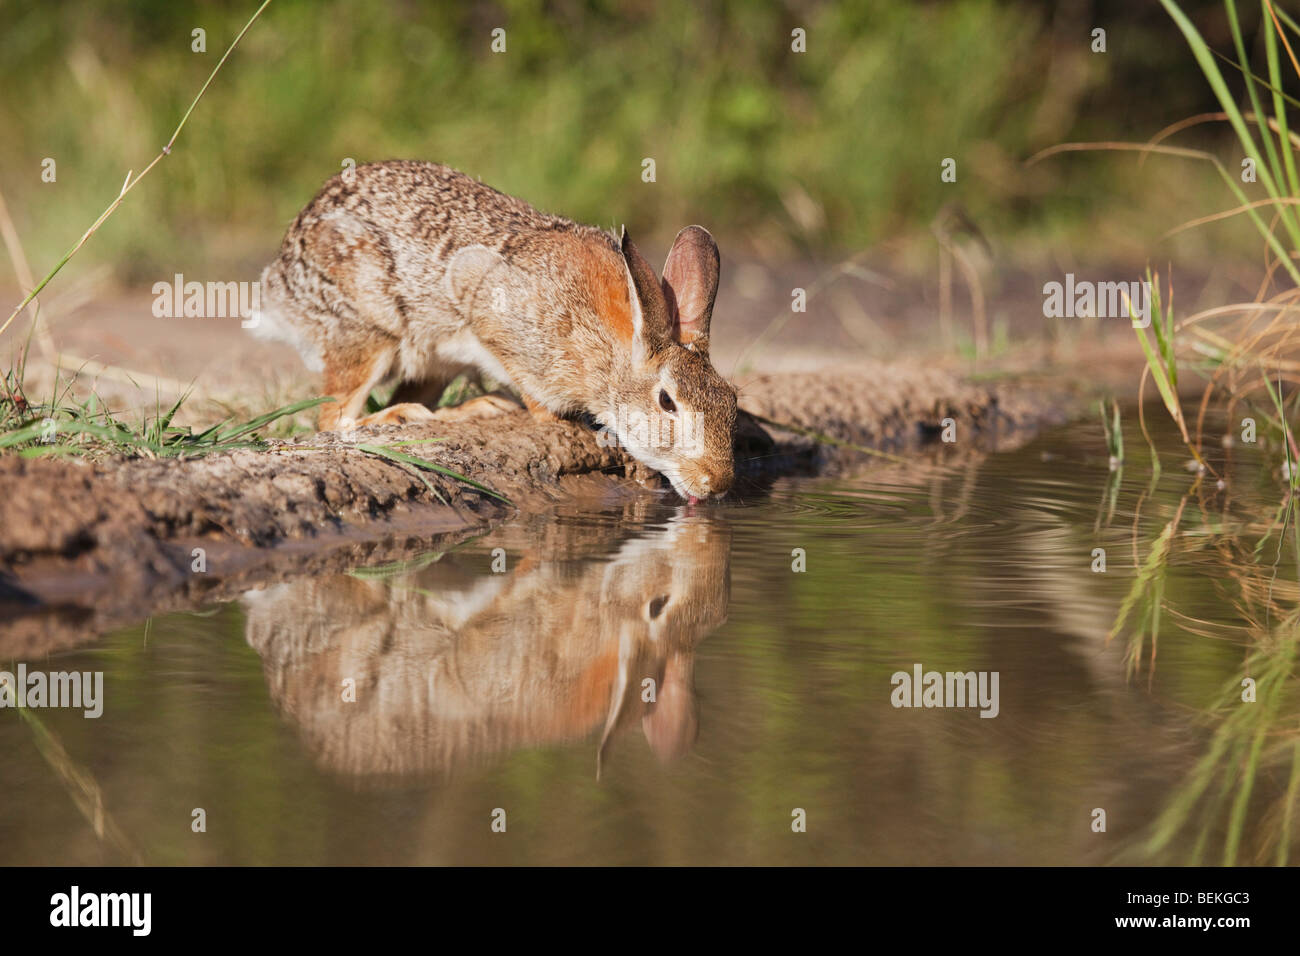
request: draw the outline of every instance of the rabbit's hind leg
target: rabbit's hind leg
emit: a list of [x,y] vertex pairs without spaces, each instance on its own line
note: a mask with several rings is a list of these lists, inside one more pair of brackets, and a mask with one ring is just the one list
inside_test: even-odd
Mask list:
[[408,402],[389,406],[378,412],[363,417],[356,422],[357,427],[385,424],[404,424],[437,420],[440,416],[423,404]]
[[496,416],[501,414],[515,412],[520,410],[519,404],[500,394],[491,393],[473,398],[454,406],[448,406],[437,409],[433,414],[435,419],[441,421],[458,421]]
[[534,400],[527,395],[521,395],[525,406],[535,420],[541,423],[548,423],[562,420],[561,417],[553,412],[544,405]]
[[390,406],[380,411],[359,419],[355,424],[360,427],[384,424],[402,424],[432,421],[450,422],[488,417],[519,410],[519,406],[507,398],[493,393],[474,398],[460,404],[431,410],[424,404],[408,402]]
[[386,424],[402,424],[432,420],[436,417],[435,410],[443,392],[454,376],[454,371],[434,368],[424,378],[417,380],[406,380],[399,383],[385,408],[362,418],[356,423],[360,426]]
[[357,425],[400,424],[438,420],[459,420],[497,413],[490,407],[482,406],[462,413],[461,408],[472,404],[467,402],[455,407],[437,407],[446,387],[467,368],[460,365],[434,362],[425,369],[421,378],[402,380],[394,391],[388,407],[360,419]]

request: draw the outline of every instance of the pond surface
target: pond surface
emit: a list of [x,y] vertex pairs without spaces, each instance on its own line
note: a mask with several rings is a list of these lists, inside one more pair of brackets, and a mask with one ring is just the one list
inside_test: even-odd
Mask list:
[[[1271,711],[1277,727],[1240,723],[1237,684],[1250,668],[1275,668],[1274,689],[1295,690],[1295,655],[1261,662],[1237,552],[1250,553],[1285,490],[1265,448],[1247,445],[1213,461],[1228,489],[1189,474],[1167,430],[1159,432],[1166,470],[1155,484],[1137,427],[1128,428],[1129,464],[1112,474],[1099,425],[1087,421],[1045,433],[1024,447],[958,463],[883,467],[856,478],[787,480],[738,501],[689,509],[666,502],[528,518],[408,563],[277,585],[226,606],[164,616],[89,640],[81,649],[25,663],[29,670],[104,672],[103,715],[91,720],[70,709],[0,709],[0,864],[324,864],[1055,864],[1177,862],[1272,861],[1296,834],[1282,812],[1295,736],[1294,696]],[[925,707],[921,690],[901,687],[917,670],[973,675],[985,705]],[[1202,761],[1224,735],[1225,761],[1262,736],[1250,790],[1241,798],[1239,768]],[[1106,638],[1152,551],[1158,555],[1117,638]],[[1272,596],[1295,594],[1295,566],[1285,551]],[[1163,600],[1156,642],[1144,630],[1154,588]]]

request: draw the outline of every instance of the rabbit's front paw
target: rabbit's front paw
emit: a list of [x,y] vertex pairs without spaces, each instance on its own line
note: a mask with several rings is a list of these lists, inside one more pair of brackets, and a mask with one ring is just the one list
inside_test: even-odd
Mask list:
[[487,394],[466,401],[458,405],[439,408],[433,416],[440,421],[460,421],[477,418],[489,417],[521,410],[520,406],[506,397],[495,394]]

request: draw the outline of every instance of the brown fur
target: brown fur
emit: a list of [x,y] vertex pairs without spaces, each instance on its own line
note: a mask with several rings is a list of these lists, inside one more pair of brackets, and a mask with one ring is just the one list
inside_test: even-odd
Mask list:
[[[541,417],[586,412],[612,430],[637,458],[662,471],[684,496],[723,494],[732,484],[735,392],[708,362],[708,329],[718,278],[717,244],[698,225],[681,231],[660,280],[629,239],[539,211],[445,166],[403,160],[365,165],[332,178],[291,224],[277,259],[264,271],[256,334],[291,340],[324,374],[326,393],[336,401],[321,407],[321,429],[497,413],[501,402],[476,400],[473,408],[428,410],[429,400],[464,370],[477,369],[516,388],[531,411]],[[389,409],[357,419],[371,388],[393,378],[400,384]]]
[[[727,618],[731,531],[714,517],[682,508],[670,516],[647,509],[595,530],[590,524],[551,520],[534,527],[516,523],[497,530],[472,557],[464,553],[381,581],[342,576],[302,578],[244,596],[247,641],[260,655],[272,698],[322,766],[362,781],[451,774],[497,753],[598,734],[597,754],[605,754],[619,734],[639,724],[654,752],[667,762],[691,750],[700,725],[692,675],[695,648]],[[533,552],[500,574],[487,574],[488,548],[499,545],[513,554],[525,546]],[[356,702],[344,702],[340,690],[348,677],[355,682]],[[645,699],[646,678],[654,681],[654,702]]]

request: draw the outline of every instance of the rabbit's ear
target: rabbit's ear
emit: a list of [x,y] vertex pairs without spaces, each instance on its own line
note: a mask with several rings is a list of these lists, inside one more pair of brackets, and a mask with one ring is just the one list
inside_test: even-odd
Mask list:
[[663,273],[663,287],[669,310],[671,335],[680,343],[700,352],[707,352],[710,322],[720,276],[720,258],[717,245],[708,231],[696,224],[680,231],[667,258]]
[[605,756],[627,699],[634,649],[632,636],[625,629],[619,636],[618,668],[616,677],[611,689],[610,706],[596,755],[596,777],[600,780]]
[[667,344],[670,331],[669,309],[664,294],[654,270],[634,246],[624,226],[621,238],[621,248],[631,305],[634,355],[644,359]]
[[657,699],[652,708],[642,716],[642,728],[651,749],[662,763],[666,764],[680,758],[690,751],[698,738],[699,720],[692,679],[693,663],[689,655],[674,653],[667,658],[659,683]]

